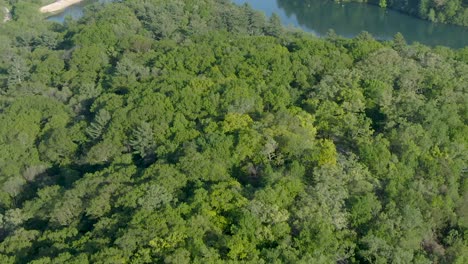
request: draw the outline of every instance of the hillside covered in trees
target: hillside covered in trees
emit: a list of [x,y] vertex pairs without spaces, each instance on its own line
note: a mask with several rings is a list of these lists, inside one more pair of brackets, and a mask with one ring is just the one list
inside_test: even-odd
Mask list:
[[365,32],[354,39],[339,38],[331,32],[327,38],[319,39],[305,33],[284,30],[276,16],[268,19],[246,6],[238,7],[225,0],[145,0],[93,6],[80,22],[68,21],[63,25],[49,22],[22,1],[13,10],[13,20],[0,26],[0,263],[256,263],[468,263],[468,49],[431,48],[417,44],[409,46],[400,34],[388,42],[378,42]]

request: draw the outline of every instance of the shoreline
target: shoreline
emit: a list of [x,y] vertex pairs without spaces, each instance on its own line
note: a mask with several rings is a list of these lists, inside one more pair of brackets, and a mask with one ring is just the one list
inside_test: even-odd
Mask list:
[[77,4],[83,1],[84,0],[59,0],[51,4],[41,7],[40,10],[41,13],[53,13],[64,10],[65,9],[70,6]]

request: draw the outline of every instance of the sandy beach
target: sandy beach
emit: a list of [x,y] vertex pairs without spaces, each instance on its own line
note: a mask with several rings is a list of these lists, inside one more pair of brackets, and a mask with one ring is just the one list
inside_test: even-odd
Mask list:
[[72,5],[73,5],[83,1],[81,0],[59,0],[51,4],[44,6],[40,8],[40,12],[45,13],[52,13],[60,11]]
[[11,21],[11,15],[10,10],[6,7],[4,7],[4,14],[3,23],[5,23],[9,21],[10,19]]

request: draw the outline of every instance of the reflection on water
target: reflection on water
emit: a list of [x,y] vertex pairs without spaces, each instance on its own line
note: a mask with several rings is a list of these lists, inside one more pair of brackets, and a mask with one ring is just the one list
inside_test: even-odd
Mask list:
[[353,37],[363,31],[367,31],[375,37],[379,39],[391,39],[397,32],[401,32],[409,42],[418,42],[429,45],[443,45],[458,48],[463,47],[468,45],[468,28],[454,25],[436,24],[400,13],[395,11],[382,9],[377,6],[354,3],[348,3],[342,4],[327,0],[232,0],[238,4],[249,3],[253,8],[263,11],[270,16],[273,12],[278,14],[286,25],[292,25],[321,36],[325,35],[329,29],[334,29],[336,33],[345,37]]

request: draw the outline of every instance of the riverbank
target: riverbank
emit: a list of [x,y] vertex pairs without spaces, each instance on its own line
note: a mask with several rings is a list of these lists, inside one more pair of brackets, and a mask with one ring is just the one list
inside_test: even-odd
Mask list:
[[40,10],[41,13],[53,13],[61,11],[69,7],[78,3],[82,2],[84,0],[60,0],[51,4],[41,7]]

